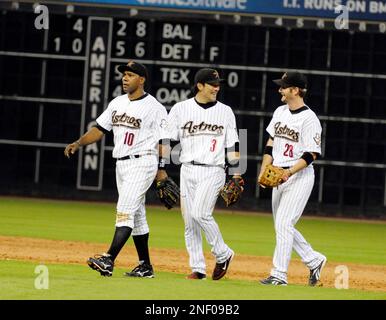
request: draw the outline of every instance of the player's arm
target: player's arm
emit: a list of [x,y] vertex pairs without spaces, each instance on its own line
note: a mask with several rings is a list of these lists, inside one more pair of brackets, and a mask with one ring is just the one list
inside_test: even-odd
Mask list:
[[239,144],[237,141],[232,147],[228,148],[226,148],[227,164],[229,169],[227,173],[230,173],[235,179],[236,177],[241,178],[241,173],[239,170],[240,155],[239,148]]
[[314,161],[317,159],[318,154],[314,152],[304,152],[302,156],[293,166],[288,169],[286,169],[286,171],[288,174],[288,176],[290,176],[300,171],[308,166]]
[[225,150],[226,156],[226,164],[228,168],[228,174],[236,178],[241,178],[240,158],[239,145],[239,140],[236,121],[235,115],[231,109],[228,109],[229,112],[228,117],[228,123],[225,140],[225,145],[228,146]]
[[104,132],[102,127],[98,126],[95,126],[90,129],[76,141],[66,146],[65,151],[64,149],[64,154],[68,159],[72,155],[82,146],[91,144],[100,140],[101,140],[104,135]]
[[257,181],[259,181],[267,165],[272,164],[273,160],[272,154],[273,144],[273,138],[271,137],[270,136],[266,144],[264,151],[262,162],[259,175]]
[[168,177],[166,170],[167,162],[168,164],[168,159],[170,159],[171,149],[170,144],[170,140],[168,139],[163,139],[159,141],[158,149],[159,147],[159,162],[157,174],[155,180],[158,181],[165,179]]
[[[177,104],[171,108],[171,109],[168,115],[165,108],[166,122],[166,127],[162,131],[161,136],[164,139],[159,140],[159,162],[158,171],[155,180],[158,181],[168,178],[167,172],[166,171],[167,167],[170,163],[171,157],[171,143],[179,140],[179,129],[177,123],[178,123]],[[161,114],[160,118],[165,118]]]

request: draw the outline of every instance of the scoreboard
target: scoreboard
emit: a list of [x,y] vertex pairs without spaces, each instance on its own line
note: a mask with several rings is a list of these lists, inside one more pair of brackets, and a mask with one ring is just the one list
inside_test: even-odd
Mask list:
[[[0,187],[2,193],[45,195],[64,197],[115,198],[115,164],[111,156],[113,146],[112,135],[107,135],[102,142],[82,148],[78,156],[70,161],[64,158],[63,151],[66,144],[75,140],[89,128],[111,99],[122,94],[121,77],[116,68],[131,58],[148,66],[150,78],[146,89],[168,108],[189,96],[194,75],[200,67],[216,67],[226,82],[219,95],[219,100],[231,106],[235,113],[240,134],[245,141],[247,167],[245,199],[239,208],[269,207],[269,193],[256,187],[255,181],[267,136],[265,129],[275,108],[280,105],[279,93],[271,80],[281,76],[284,71],[298,70],[307,74],[310,84],[310,94],[306,101],[321,119],[323,130],[323,157],[317,161],[315,187],[311,197],[310,209],[316,211],[335,209],[341,212],[356,209],[362,213],[386,212],[386,33],[381,22],[368,22],[364,30],[362,21],[353,22],[349,29],[337,30],[332,19],[307,19],[280,15],[254,16],[225,15],[214,12],[207,13],[124,6],[105,6],[50,1],[41,6],[30,1],[0,2],[0,137],[1,165],[6,169]],[[178,166],[170,174],[178,180]]]

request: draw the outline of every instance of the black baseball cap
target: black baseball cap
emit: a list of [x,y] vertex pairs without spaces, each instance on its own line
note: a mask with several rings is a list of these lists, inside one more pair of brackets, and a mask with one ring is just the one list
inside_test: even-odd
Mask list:
[[129,71],[134,73],[138,75],[147,79],[148,78],[148,74],[147,69],[143,64],[136,62],[130,59],[126,65],[119,65],[118,67],[118,71],[122,73],[126,72],[124,71]]
[[221,83],[225,81],[225,80],[220,78],[217,70],[209,68],[205,68],[198,70],[194,78],[195,85],[198,83],[206,83],[215,85],[219,85]]
[[306,76],[298,72],[288,72],[284,73],[281,79],[279,79],[273,80],[273,82],[281,87],[285,88],[292,87],[298,87],[302,89],[306,89],[307,87],[307,80]]

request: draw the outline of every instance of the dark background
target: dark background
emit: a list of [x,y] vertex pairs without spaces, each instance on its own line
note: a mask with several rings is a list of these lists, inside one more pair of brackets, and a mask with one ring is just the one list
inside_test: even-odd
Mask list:
[[[170,14],[153,11],[141,11],[131,18],[128,10],[118,9],[105,10],[84,6],[69,14],[64,5],[49,6],[49,30],[38,30],[34,27],[35,15],[31,4],[22,4],[17,9],[0,2],[0,125],[0,162],[2,169],[0,187],[0,194],[73,199],[82,199],[115,201],[117,197],[115,182],[115,163],[111,157],[112,135],[106,137],[102,191],[77,190],[77,157],[69,160],[63,156],[64,146],[79,137],[83,95],[85,54],[87,42],[87,22],[90,16],[111,17],[113,21],[111,48],[109,86],[109,101],[120,92],[120,79],[114,71],[117,65],[133,58],[147,65],[151,75],[148,92],[162,100],[161,89],[180,93],[191,88],[186,83],[174,84],[162,79],[161,67],[189,70],[190,81],[199,67],[216,67],[229,84],[220,91],[219,100],[233,107],[239,129],[248,129],[248,169],[245,176],[247,186],[242,200],[235,209],[270,211],[270,192],[256,187],[256,177],[267,136],[265,129],[275,108],[281,104],[277,88],[271,80],[280,77],[285,70],[300,70],[307,74],[310,85],[306,102],[320,118],[323,128],[323,157],[315,163],[316,181],[305,214],[365,217],[386,217],[386,35],[375,28],[366,32],[355,30],[335,30],[332,23],[321,29],[311,24],[298,29],[290,18],[283,26],[276,26],[274,18],[268,18],[259,26],[248,21],[236,23],[229,17],[217,20],[213,16],[188,13]],[[188,59],[164,59],[160,54],[163,43],[192,45]],[[189,25],[190,40],[162,38],[162,29],[165,23]],[[218,47],[219,54],[214,61],[209,61],[209,49],[214,46]],[[179,99],[174,96],[161,102],[169,109]],[[178,181],[179,166],[170,168],[170,175]],[[148,202],[158,203],[153,189],[148,192]],[[145,34],[137,31],[145,26]]]

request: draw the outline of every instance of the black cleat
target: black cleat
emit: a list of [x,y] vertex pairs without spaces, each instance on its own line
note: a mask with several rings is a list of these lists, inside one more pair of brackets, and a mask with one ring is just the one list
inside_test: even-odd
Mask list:
[[144,263],[140,263],[139,265],[134,268],[131,272],[125,272],[124,275],[130,277],[135,277],[150,278],[154,278],[154,273],[152,265],[151,265]]
[[213,271],[212,278],[214,280],[218,280],[222,278],[226,273],[228,269],[229,265],[232,260],[234,256],[234,253],[231,254],[231,255],[225,262],[221,263],[216,263],[215,267]]
[[281,285],[286,286],[287,284],[286,282],[277,278],[273,276],[270,276],[265,279],[260,280],[260,283],[264,285]]
[[114,266],[114,262],[110,259],[111,255],[105,253],[101,255],[98,255],[100,254],[94,256],[94,258],[90,257],[87,261],[88,264],[90,268],[97,271],[103,276],[112,276]]

